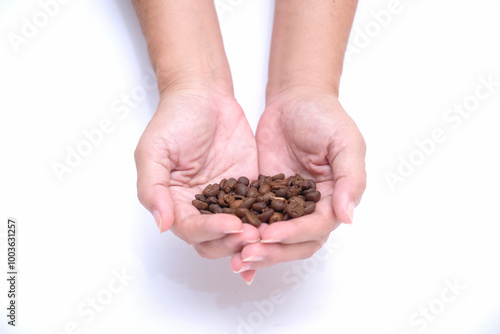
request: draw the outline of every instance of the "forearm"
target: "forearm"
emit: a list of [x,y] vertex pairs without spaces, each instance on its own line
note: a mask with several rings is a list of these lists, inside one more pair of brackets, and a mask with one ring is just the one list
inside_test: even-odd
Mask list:
[[358,0],[317,0],[312,2],[300,0],[276,0],[276,4],[269,67],[269,78],[266,95],[268,99],[276,95],[281,91],[295,87],[309,86],[328,91],[338,95],[339,82],[342,71],[344,55]]
[[150,59],[156,74],[160,92],[171,87],[180,88],[192,88],[209,82],[210,86],[232,94],[232,82],[229,67],[225,53],[215,8],[213,1],[207,0],[132,0],[146,40]]

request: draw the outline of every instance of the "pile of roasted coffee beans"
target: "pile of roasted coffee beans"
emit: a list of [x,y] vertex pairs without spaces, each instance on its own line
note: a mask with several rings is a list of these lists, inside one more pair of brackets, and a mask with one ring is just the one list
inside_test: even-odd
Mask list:
[[279,174],[272,176],[267,176],[260,174],[257,180],[251,181],[246,177],[223,179],[218,183],[208,185],[201,194],[196,194],[192,204],[203,214],[225,213],[237,215],[243,222],[258,226],[262,223],[271,224],[278,221],[288,220],[312,213],[316,207],[316,202],[320,201],[321,193],[316,188],[315,182],[311,179],[304,179],[299,174],[285,178],[285,174]]

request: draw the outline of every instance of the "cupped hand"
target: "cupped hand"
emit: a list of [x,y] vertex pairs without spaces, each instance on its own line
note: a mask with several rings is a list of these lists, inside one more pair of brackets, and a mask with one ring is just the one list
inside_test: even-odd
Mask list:
[[162,92],[157,110],[140,139],[135,154],[138,177],[137,184],[139,201],[152,213],[161,233],[169,230],[195,248],[203,258],[220,258],[239,252],[245,244],[259,241],[259,233],[256,228],[247,224],[243,225],[237,217],[225,214],[215,215],[201,215],[191,203],[195,195],[202,192],[206,184],[219,182],[222,178],[238,176],[256,177],[258,173],[256,143],[252,132],[241,108],[233,97],[205,91],[183,90]]
[[334,94],[301,88],[282,92],[270,100],[259,122],[256,136],[259,158],[259,173],[270,175],[283,172],[288,176],[299,172],[304,177],[314,179],[322,196],[313,213],[290,221],[277,222],[270,225],[262,224],[260,228],[261,242],[246,245],[241,252],[233,255],[231,262],[232,270],[254,270],[279,263],[311,257],[326,242],[330,233],[342,223],[352,223],[354,207],[360,202],[366,184],[365,161],[365,142],[353,120],[348,116]]

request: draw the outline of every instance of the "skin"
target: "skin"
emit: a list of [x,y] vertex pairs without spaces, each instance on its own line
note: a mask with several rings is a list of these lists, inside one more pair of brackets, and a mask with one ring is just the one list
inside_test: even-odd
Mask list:
[[[342,223],[352,223],[354,207],[359,203],[366,184],[364,157],[366,149],[361,133],[338,101],[339,85],[344,54],[356,7],[356,0],[317,1],[314,6],[299,0],[276,0],[276,4],[266,97],[266,108],[260,120],[255,138],[233,93],[231,76],[224,51],[213,1],[133,0],[148,46],[149,55],[157,76],[161,103],[140,140],[136,152],[136,162],[138,173],[138,194],[141,202],[153,215],[162,233],[169,229],[196,249],[201,256],[211,258],[231,256],[230,267],[247,282],[251,282],[257,269],[312,256],[326,241],[330,233]],[[281,172],[290,175],[299,172],[302,176],[315,179],[322,196],[314,213],[290,222],[279,222],[271,225],[263,224],[257,229],[230,215],[200,215],[190,203],[195,194],[201,192],[206,184],[218,182],[225,177],[247,176],[254,180],[259,173],[271,175]]]

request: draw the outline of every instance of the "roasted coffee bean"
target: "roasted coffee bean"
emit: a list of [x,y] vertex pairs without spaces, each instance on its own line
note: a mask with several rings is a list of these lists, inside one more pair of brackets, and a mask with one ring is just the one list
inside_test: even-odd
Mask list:
[[309,179],[307,179],[304,183],[303,188],[306,189],[312,189],[316,190],[316,185],[314,181],[315,180]]
[[219,189],[219,184],[215,183],[216,184],[210,184],[204,189],[202,194],[206,197],[214,196],[218,193],[220,188]]
[[253,187],[258,189],[259,185],[259,181],[258,180],[254,180],[249,183],[249,188]]
[[285,198],[287,197],[288,189],[287,187],[282,187],[278,189],[275,192],[276,196],[278,197]]
[[263,209],[267,207],[266,203],[262,202],[258,202],[254,204],[253,203],[252,208],[253,210],[258,212],[262,212]]
[[273,176],[272,175],[272,179],[273,181],[278,180],[283,180],[285,179],[285,175],[282,173],[278,174],[277,174]]
[[213,197],[208,197],[206,200],[207,203],[212,204],[217,204],[218,202],[217,198],[212,196]]
[[247,196],[247,192],[248,190],[247,186],[241,183],[238,183],[235,187],[235,193],[242,196]]
[[305,198],[306,201],[311,201],[315,202],[315,203],[319,201],[321,197],[321,193],[317,191],[313,191],[315,192],[311,192],[306,195]]
[[293,201],[287,204],[286,213],[292,218],[296,218],[304,215],[304,208],[300,203],[296,201]]
[[303,198],[299,196],[295,196],[291,197],[288,201],[289,203],[294,202],[298,202],[300,205],[305,206],[305,202],[304,198]]
[[266,176],[261,174],[258,177],[258,188],[262,187],[265,183]]
[[266,207],[262,212],[262,213],[256,216],[263,222],[268,222],[269,218],[274,214],[274,210]]
[[242,185],[248,186],[250,181],[249,180],[247,177],[243,176],[242,176],[236,181],[240,184],[244,184]]
[[316,191],[316,189],[312,188],[304,190],[303,190],[301,194],[304,196],[305,196],[310,193]]
[[195,199],[202,201],[206,201],[207,199],[206,197],[200,194],[196,194],[195,197]]
[[264,184],[266,185],[270,185],[272,182],[272,177],[265,177]]
[[270,217],[268,221],[269,224],[271,224],[278,221],[282,221],[283,220],[283,216],[282,214],[278,212],[274,212]]
[[194,206],[199,210],[205,210],[207,209],[209,205],[207,203],[197,199],[196,199],[192,201],[193,206]]
[[306,215],[311,213],[315,210],[316,206],[315,202],[311,201],[306,201],[304,207],[304,214],[306,214]]
[[223,211],[223,210],[220,205],[216,204],[210,204],[209,209],[212,213],[222,213]]
[[247,197],[256,197],[259,193],[258,188],[254,187],[250,187],[247,192]]
[[243,205],[244,200],[240,199],[236,199],[238,200],[234,200],[230,205],[231,210],[232,209],[236,209],[240,207],[241,205],[242,203]]
[[205,210],[199,210],[201,214],[212,214],[212,212]]
[[300,194],[300,188],[296,187],[297,186],[293,186],[288,188],[286,196],[288,199],[292,197],[296,196]]
[[240,206],[240,208],[244,208],[249,209],[255,202],[255,198],[249,197],[247,197]]
[[265,184],[259,188],[259,193],[261,194],[265,194],[271,191],[271,186],[267,184]]
[[223,208],[222,211],[222,213],[231,214],[235,214],[235,210],[230,208]]
[[262,222],[261,221],[255,214],[249,211],[245,213],[245,217],[248,223],[256,227],[260,226]]
[[286,200],[282,198],[276,198],[271,201],[271,207],[276,211],[283,211],[286,207]]
[[227,183],[227,179],[226,178],[222,179],[219,183],[219,186],[222,191],[225,187]]
[[244,208],[240,207],[235,210],[236,217],[237,215],[240,218],[244,217],[246,213],[246,212],[250,211],[246,208]]
[[229,193],[233,191],[237,183],[236,179],[232,178],[229,178],[223,190],[225,191],[223,192]]

